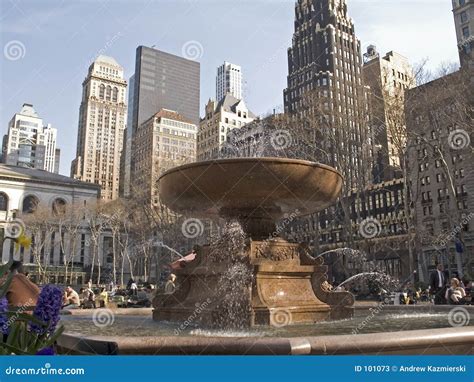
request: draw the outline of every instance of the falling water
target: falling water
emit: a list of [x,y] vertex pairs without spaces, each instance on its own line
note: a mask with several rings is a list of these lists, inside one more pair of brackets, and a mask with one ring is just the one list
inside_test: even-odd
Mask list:
[[360,261],[364,261],[368,259],[365,253],[361,251],[352,249],[350,248],[338,248],[336,249],[327,251],[315,256],[315,259],[330,254],[343,255],[348,257],[348,258]]
[[379,272],[364,272],[357,274],[350,277],[338,285],[341,287],[349,283],[362,278],[363,279],[374,282],[385,289],[393,290],[399,287],[398,281],[386,274]]
[[218,307],[219,316],[215,318],[215,323],[218,328],[241,328],[246,326],[243,317],[248,317],[248,310],[250,309],[249,290],[252,284],[252,274],[246,251],[248,245],[247,238],[240,225],[236,222],[228,222],[223,228],[218,236],[211,238],[210,252],[209,257],[214,262],[225,267],[224,271],[217,274],[219,278],[219,291],[214,297],[213,303]]
[[180,253],[171,247],[170,247],[162,242],[160,241],[156,241],[153,243],[155,247],[156,246],[165,248],[169,250],[180,257],[181,258],[185,257]]

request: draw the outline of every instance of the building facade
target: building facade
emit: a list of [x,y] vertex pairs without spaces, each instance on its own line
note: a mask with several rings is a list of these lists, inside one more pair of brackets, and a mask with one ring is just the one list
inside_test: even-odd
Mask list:
[[136,56],[134,80],[133,95],[133,114],[132,118],[133,134],[146,121],[162,109],[174,110],[197,126],[199,125],[200,85],[200,63],[144,46],[139,46],[136,51]]
[[228,94],[230,94],[234,97],[238,99],[243,99],[243,81],[241,67],[237,65],[227,62],[223,62],[225,63],[217,68],[216,85],[216,101],[219,102]]
[[59,173],[60,150],[56,147],[57,141],[57,130],[49,124],[43,126],[43,120],[39,117],[32,104],[23,104],[21,111],[13,116],[9,123],[8,132],[4,137],[2,150],[3,154],[3,162],[10,165],[19,166],[44,170],[55,173]]
[[136,132],[133,138],[132,162],[135,170],[131,173],[131,196],[140,194],[140,199],[155,206],[159,204],[158,190],[156,186],[159,176],[164,172],[174,167],[184,164],[194,162],[196,158],[196,146],[197,126],[187,119],[174,111],[163,109],[142,124]]
[[321,162],[334,166],[343,172],[349,188],[354,188],[358,184],[365,185],[371,145],[368,127],[367,95],[362,80],[362,68],[361,45],[356,35],[353,20],[348,16],[346,0],[298,0],[295,5],[295,29],[291,46],[288,50],[288,68],[287,87],[284,91],[285,113],[290,113],[302,119],[310,120],[319,131],[320,137],[313,143],[321,149]]
[[416,85],[412,67],[406,58],[398,53],[391,51],[382,56],[377,51],[375,46],[370,45],[364,55],[363,77],[364,83],[370,87],[369,93],[370,97],[370,114],[373,138],[374,158],[374,183],[379,183],[385,180],[389,180],[400,176],[402,150],[406,143],[404,107],[404,96],[405,90],[412,88]]
[[131,161],[133,122],[133,111],[134,99],[133,95],[134,83],[134,75],[132,75],[129,80],[128,106],[127,121],[127,126],[124,132],[124,136],[122,153],[120,161],[120,173],[119,196],[127,198],[130,196],[131,178]]
[[474,64],[474,0],[452,0],[453,6],[453,12],[455,24],[458,46],[461,65],[462,67],[469,65],[472,67]]
[[[87,208],[95,205],[100,194],[100,186],[93,184],[79,181],[60,175],[23,167],[1,164],[0,169],[0,228],[1,232],[0,251],[1,262],[5,263],[12,259],[22,261],[30,273],[30,277],[36,281],[40,281],[40,272],[45,273],[47,279],[51,282],[65,283],[71,281],[78,284],[85,283],[86,268],[92,263],[91,246],[85,244],[90,241],[90,233],[86,224],[79,221],[75,222],[76,226],[74,230],[66,229],[58,217],[67,212],[68,220],[73,208]],[[3,240],[4,236],[9,236],[12,224],[19,222],[26,230],[27,234],[32,236],[32,243],[30,248],[16,247],[10,239]],[[65,263],[69,264],[69,273],[65,272]],[[103,253],[102,248],[102,239],[99,253]],[[36,212],[40,215],[33,218]],[[77,214],[78,220],[82,217]]]
[[235,97],[228,93],[219,103],[209,99],[205,109],[206,116],[200,121],[199,130],[197,138],[197,158],[199,161],[213,159],[218,157],[222,147],[227,141],[228,134],[233,130],[241,128],[255,119],[255,115],[248,109],[244,101]]
[[474,117],[472,113],[474,106],[474,83],[473,68],[466,68],[408,91],[406,97],[409,167],[409,174],[416,220],[416,226],[420,271],[420,275],[427,281],[429,270],[434,269],[435,263],[441,262],[451,271],[460,275],[473,274],[474,244],[474,177],[473,135]]
[[[364,254],[362,258],[358,256],[350,256],[344,257],[339,254],[328,254],[324,261],[329,265],[331,279],[339,283],[352,275],[366,271],[374,271],[383,272],[399,280],[410,280],[410,272],[408,242],[408,228],[404,205],[405,195],[403,179],[395,179],[390,181],[371,185],[361,192],[354,192],[343,200],[347,207],[343,207],[340,200],[333,213],[329,210],[301,219],[295,220],[287,230],[288,240],[308,243],[313,250],[318,254],[343,248],[348,248],[359,251]],[[353,236],[349,238],[344,232],[348,230],[349,224]],[[348,218],[343,209],[349,209]]]
[[83,91],[79,114],[79,118],[76,157],[71,166],[71,176],[76,179],[91,183],[95,183],[101,185],[101,198],[106,201],[116,199],[119,195],[120,161],[127,118],[126,93],[127,84],[124,78],[123,69],[113,58],[101,55],[90,65],[88,74],[83,83]]

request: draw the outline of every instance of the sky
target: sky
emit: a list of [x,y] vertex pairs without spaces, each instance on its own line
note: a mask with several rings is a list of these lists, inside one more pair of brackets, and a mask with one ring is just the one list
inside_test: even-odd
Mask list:
[[[226,61],[241,65],[245,81],[244,96],[247,105],[256,115],[264,115],[281,108],[287,73],[287,48],[291,45],[294,17],[294,0],[0,0],[0,32],[2,52],[0,71],[0,136],[7,132],[8,122],[24,103],[32,103],[45,124],[50,122],[58,131],[58,145],[61,149],[60,174],[69,175],[71,160],[75,157],[79,108],[83,82],[90,64],[99,54],[112,56],[124,67],[126,80],[134,73],[136,47],[140,45],[153,46],[167,52],[195,59],[201,63],[201,112],[208,99],[215,97],[215,78],[217,67]],[[355,23],[356,33],[364,49],[373,43],[381,53],[393,50],[404,55],[414,64],[429,58],[427,65],[433,70],[445,63],[458,63],[457,46],[450,0],[347,0],[348,10]]]

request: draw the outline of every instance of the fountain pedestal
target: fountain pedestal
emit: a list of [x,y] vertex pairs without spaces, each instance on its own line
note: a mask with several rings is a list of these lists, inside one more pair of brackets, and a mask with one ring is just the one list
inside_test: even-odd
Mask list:
[[157,295],[154,301],[154,319],[180,322],[183,328],[192,325],[201,325],[220,328],[262,325],[284,326],[289,324],[310,323],[327,319],[346,318],[352,315],[353,296],[346,292],[333,292],[328,289],[326,274],[327,269],[322,263],[322,259],[313,259],[303,245],[291,243],[279,238],[275,223],[289,214],[299,216],[320,211],[334,203],[340,193],[342,185],[342,176],[333,168],[313,162],[283,158],[237,158],[194,163],[175,168],[163,174],[158,181],[161,199],[170,209],[194,218],[218,217],[239,222],[248,239],[236,250],[227,251],[218,245],[204,246],[198,249],[196,259],[178,272],[178,290],[171,295]]
[[349,318],[353,312],[353,296],[347,292],[335,292],[325,288],[327,267],[322,264],[322,259],[315,259],[308,255],[304,245],[288,243],[280,238],[262,241],[249,240],[244,251],[247,255],[237,260],[231,256],[223,257],[213,256],[212,248],[205,246],[198,249],[196,259],[181,270],[176,272],[179,281],[177,292],[171,295],[159,294],[154,301],[154,319],[181,322],[184,326],[197,325],[215,328],[234,328],[261,325],[283,326],[302,323],[311,323],[331,319]]

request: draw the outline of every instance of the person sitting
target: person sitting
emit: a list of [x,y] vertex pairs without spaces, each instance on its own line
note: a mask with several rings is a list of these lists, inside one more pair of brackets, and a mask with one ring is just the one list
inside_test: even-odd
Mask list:
[[11,283],[7,291],[6,296],[9,305],[16,307],[22,307],[23,310],[30,311],[36,305],[40,292],[39,287],[30,280],[28,278],[23,272],[22,263],[21,261],[14,261],[10,267],[10,271],[13,275]]
[[451,285],[447,290],[445,296],[445,297],[449,304],[459,305],[464,303],[464,300],[466,296],[465,290],[460,285],[460,281],[456,278],[452,278],[451,281]]
[[100,288],[100,292],[98,298],[99,303],[99,307],[104,308],[107,306],[108,302],[108,292],[107,292],[105,287]]
[[76,309],[80,307],[80,299],[79,295],[71,286],[67,286],[64,293],[63,302],[63,309],[69,310],[72,309]]
[[176,279],[176,275],[174,274],[170,274],[168,280],[165,285],[164,292],[164,294],[173,294],[175,291],[176,287],[175,283]]

